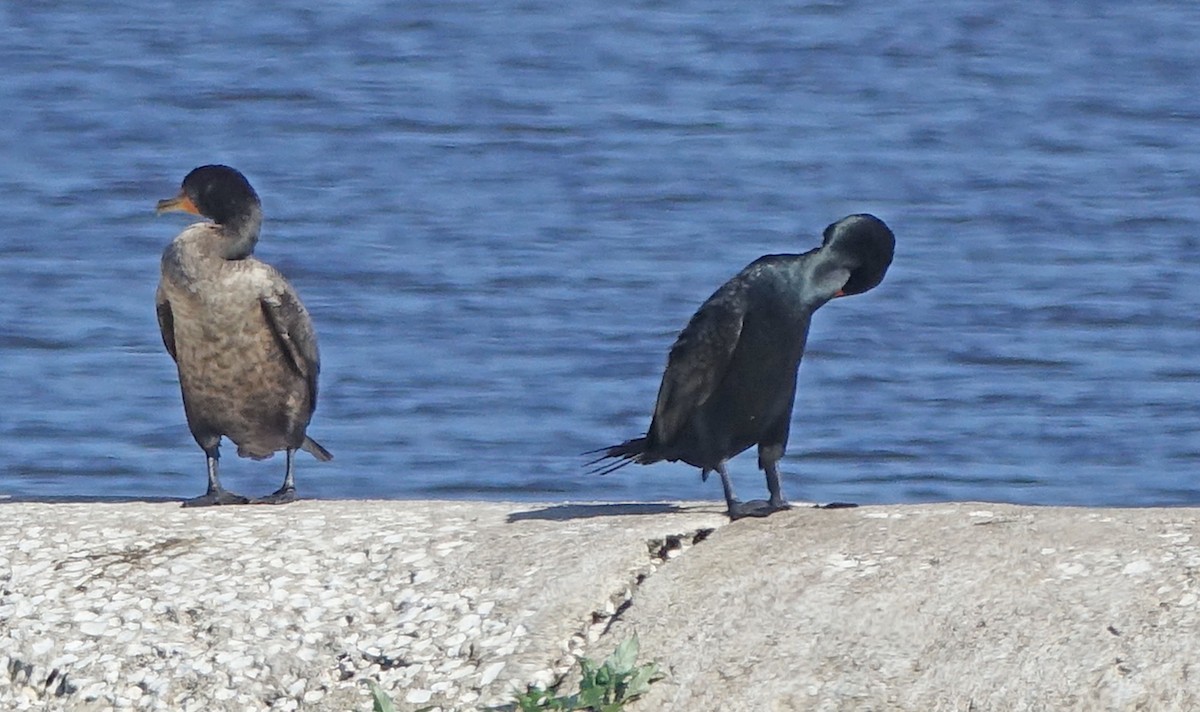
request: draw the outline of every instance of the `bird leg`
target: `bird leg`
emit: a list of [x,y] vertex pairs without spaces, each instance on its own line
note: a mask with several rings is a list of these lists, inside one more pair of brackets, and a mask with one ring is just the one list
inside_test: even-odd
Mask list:
[[[766,473],[767,485],[770,495],[770,500],[753,500],[743,503],[731,497],[732,487],[726,486],[726,497],[730,519],[734,520],[746,517],[765,517],[775,512],[791,508],[782,495],[778,466],[778,462],[784,452],[782,446],[760,447],[760,465]],[[722,472],[723,483],[729,481],[722,468],[717,471]]]
[[[735,508],[741,504],[737,498],[731,481],[724,462],[717,464],[714,468],[720,476],[728,511],[731,519],[735,518],[733,515]],[[707,479],[708,468],[702,472],[702,478]]]
[[223,489],[219,481],[218,470],[219,452],[217,446],[205,449],[207,460],[208,482],[206,495],[184,500],[182,507],[197,507],[225,505],[247,504],[249,499]]
[[[791,508],[790,504],[782,498],[777,458],[763,463],[766,474],[767,484],[770,495],[767,505],[773,509],[769,511],[778,511]],[[826,509],[856,508],[858,504],[852,503],[835,501],[824,504],[818,504],[815,508]]]
[[[766,505],[771,508],[768,513],[785,509],[790,509],[791,505],[784,500],[782,496],[778,468],[778,463],[782,458],[784,450],[782,445],[760,446],[759,451],[759,465],[765,471],[770,498]],[[856,508],[858,504],[836,501],[828,503],[814,505],[817,509],[826,509]]]
[[772,508],[772,512],[790,508],[790,506],[783,497],[782,493],[779,473],[778,468],[778,458],[764,462],[764,468],[766,476],[767,485],[770,496],[768,506]]
[[725,463],[721,462],[714,468],[720,476],[727,505],[727,514],[732,521],[746,517],[763,517],[770,513],[765,507],[766,502],[759,500],[744,503],[737,499],[732,483],[727,471]]
[[297,449],[289,447],[286,451],[286,472],[284,481],[280,488],[270,495],[260,498],[253,499],[253,504],[283,504],[295,501],[296,497],[294,482],[294,456]]

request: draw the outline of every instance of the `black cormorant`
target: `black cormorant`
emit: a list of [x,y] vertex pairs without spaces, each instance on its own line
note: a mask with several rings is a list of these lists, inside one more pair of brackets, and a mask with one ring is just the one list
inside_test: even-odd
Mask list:
[[[826,227],[821,246],[803,254],[766,255],[756,260],[719,288],[698,310],[672,346],[647,435],[596,452],[603,454],[592,465],[611,457],[620,461],[596,469],[606,474],[631,463],[647,464],[664,460],[685,462],[701,469],[704,479],[714,469],[721,477],[729,517],[763,516],[788,507],[781,490],[778,463],[784,454],[788,438],[798,370],[814,310],[836,297],[860,294],[880,284],[893,258],[895,238],[884,222],[869,214],[848,216]],[[757,444],[759,468],[765,471],[770,500],[738,501],[726,470],[726,460]]]

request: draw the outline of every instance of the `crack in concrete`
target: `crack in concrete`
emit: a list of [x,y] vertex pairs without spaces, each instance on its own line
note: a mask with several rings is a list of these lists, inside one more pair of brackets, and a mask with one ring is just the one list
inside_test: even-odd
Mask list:
[[[120,564],[136,565],[154,555],[164,553],[184,544],[191,543],[191,539],[173,537],[147,545],[112,551],[82,552],[59,561],[53,567],[53,571],[61,571],[69,564],[80,561],[87,561],[93,565],[72,587],[77,591],[86,591],[90,583],[108,575],[110,568]],[[43,670],[39,670],[35,663],[10,655],[6,667],[10,684],[19,689],[26,688],[38,700],[46,703],[50,699],[59,699],[72,696],[79,690],[69,676],[71,672],[54,667],[42,677]],[[6,587],[2,592],[5,598],[10,592]],[[3,581],[11,580],[10,571]]]
[[555,695],[568,678],[578,659],[585,656],[588,647],[600,640],[633,604],[637,591],[658,569],[694,546],[704,541],[715,531],[716,527],[706,527],[679,534],[674,534],[647,540],[647,561],[636,570],[628,581],[616,591],[610,594],[602,610],[593,610],[588,622],[565,642],[566,655],[553,662],[545,672],[549,673],[550,683],[544,688]]
[[657,572],[658,568],[680,555],[686,550],[708,538],[716,530],[713,528],[701,528],[684,535],[670,535],[660,539],[652,539],[647,541],[649,561],[645,568],[637,573],[631,583],[618,595],[621,600],[617,604],[617,597],[611,597],[610,601],[615,607],[612,613],[605,618],[593,621],[593,627],[603,625],[602,629],[593,636],[589,630],[589,642],[594,642],[608,633],[611,628],[620,618],[622,614],[632,606],[635,593],[649,576]]
[[143,546],[134,545],[124,550],[91,552],[84,552],[66,558],[56,563],[53,570],[59,571],[71,563],[79,561],[88,561],[93,563],[93,568],[85,573],[81,579],[73,585],[76,591],[85,591],[91,582],[107,575],[110,568],[122,564],[135,566],[152,556],[165,553],[182,545],[197,541],[193,538],[171,537]]

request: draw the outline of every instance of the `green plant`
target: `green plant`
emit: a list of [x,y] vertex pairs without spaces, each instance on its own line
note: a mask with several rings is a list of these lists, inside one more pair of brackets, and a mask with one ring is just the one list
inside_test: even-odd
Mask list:
[[396,712],[396,708],[388,695],[373,681],[368,681],[368,685],[373,699],[373,712]]
[[[651,683],[662,678],[657,663],[636,664],[640,646],[636,635],[618,645],[615,651],[599,665],[587,658],[578,658],[581,672],[580,691],[574,695],[559,697],[555,688],[530,687],[522,693],[517,694],[513,703],[493,709],[497,712],[622,712],[626,703],[646,693]],[[389,696],[373,681],[367,681],[373,700],[373,712],[398,712]],[[422,708],[429,711],[433,707]]]
[[662,678],[657,663],[636,664],[639,648],[639,642],[636,635],[620,644],[612,654],[600,665],[587,658],[579,658],[581,674],[580,687],[578,694],[562,697],[556,696],[556,690],[532,687],[517,695],[513,704],[503,709],[513,712],[621,712],[626,704],[647,692],[651,683]]

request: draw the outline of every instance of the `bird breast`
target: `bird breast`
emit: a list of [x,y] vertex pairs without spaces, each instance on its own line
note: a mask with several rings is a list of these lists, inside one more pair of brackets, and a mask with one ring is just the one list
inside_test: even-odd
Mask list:
[[292,374],[281,349],[262,312],[261,299],[274,291],[277,274],[262,262],[249,258],[237,261],[211,260],[207,265],[200,260],[181,260],[172,264],[164,258],[162,288],[173,314],[176,354],[184,387],[229,387],[235,384],[244,387],[251,382],[277,382],[291,379]]

